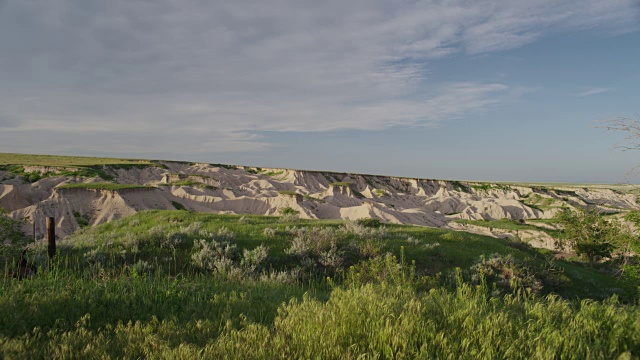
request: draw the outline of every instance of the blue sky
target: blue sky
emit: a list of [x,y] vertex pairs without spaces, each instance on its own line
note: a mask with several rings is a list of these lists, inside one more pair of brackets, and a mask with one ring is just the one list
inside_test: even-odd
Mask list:
[[482,1],[239,1],[223,3],[196,0],[170,1],[112,0],[0,0],[0,152],[155,158],[450,179],[520,181],[611,182],[638,181],[625,175],[640,161],[637,153],[612,150],[622,137],[593,127],[596,121],[620,116],[633,118],[640,110],[640,7],[637,0],[594,1]]

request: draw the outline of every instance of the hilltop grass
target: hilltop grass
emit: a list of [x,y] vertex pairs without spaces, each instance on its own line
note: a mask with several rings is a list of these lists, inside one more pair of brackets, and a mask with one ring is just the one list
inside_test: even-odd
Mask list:
[[[60,156],[0,153],[0,170],[4,170],[9,172],[16,176],[20,176],[26,181],[31,182],[35,182],[45,178],[53,176],[80,177],[99,177],[107,181],[113,180],[113,176],[106,173],[103,167],[107,166],[113,169],[120,169],[143,168],[151,166],[156,167],[166,168],[166,166],[146,160],[126,159]],[[46,172],[35,171],[29,172],[25,171],[25,166],[39,166],[52,168],[56,171],[44,171]]]
[[51,176],[82,177],[99,177],[105,180],[111,180],[114,178],[109,175],[99,166],[81,167],[75,170],[62,169],[54,172],[50,171],[41,172],[39,171],[26,172],[24,166],[16,165],[8,165],[4,166],[0,166],[0,170],[5,170],[16,176],[21,176],[24,180],[32,183]]
[[501,190],[506,191],[511,190],[511,187],[508,185],[497,183],[496,184],[492,183],[478,183],[476,184],[471,184],[470,187],[475,190],[484,192],[488,192],[492,190]]
[[[577,264],[558,261],[555,267],[566,280],[556,290],[552,286],[538,295],[530,291],[520,270],[537,271],[548,266],[548,255],[518,243],[460,232],[400,225],[367,228],[350,222],[306,220],[260,216],[213,215],[182,211],[147,211],[93,228],[86,228],[59,243],[59,255],[47,266],[46,247],[32,246],[29,260],[41,266],[37,278],[20,281],[0,277],[0,356],[7,358],[354,358],[440,358],[444,359],[543,358],[613,358],[640,355],[640,311],[637,305],[625,305],[616,300],[569,300],[576,297],[598,299],[607,298],[618,281],[610,275]],[[212,237],[244,254],[211,271],[196,267],[195,255],[202,255],[200,238]],[[500,293],[496,283],[474,270],[482,257],[496,259],[492,253],[528,266],[504,268],[514,274],[512,290]],[[319,260],[333,264],[327,268],[303,265],[297,256],[303,253],[299,239],[307,237],[314,244],[338,243],[337,252],[330,251]],[[378,255],[353,263],[350,251],[366,249]],[[244,264],[266,248],[264,263]],[[301,265],[308,276],[296,278]]]
[[0,165],[17,165],[40,166],[63,167],[88,166],[103,165],[151,165],[152,163],[148,160],[90,157],[62,156],[48,155],[15,154],[11,153],[0,153]]
[[56,189],[88,189],[97,190],[118,191],[134,189],[155,189],[154,186],[139,185],[131,184],[105,183],[73,183],[71,184],[66,184],[56,187]]

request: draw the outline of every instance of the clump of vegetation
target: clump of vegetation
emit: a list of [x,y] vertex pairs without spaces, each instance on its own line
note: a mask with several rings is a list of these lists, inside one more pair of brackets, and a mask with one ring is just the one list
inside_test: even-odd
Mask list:
[[298,214],[300,212],[294,213],[291,212],[289,213],[284,214],[279,218],[279,222],[282,223],[293,223],[298,222],[299,219],[300,221],[300,218]]
[[289,207],[286,207],[279,209],[280,214],[285,215],[298,215],[300,212],[297,210],[292,209],[294,208]]
[[375,195],[379,197],[383,197],[383,196],[387,195],[387,194],[386,190],[382,189],[376,189],[373,191]]
[[178,186],[191,187],[202,188],[210,190],[215,190],[218,188],[217,187],[199,182],[195,181],[186,180],[182,180],[180,181],[170,182],[165,184],[161,184],[161,185],[166,186]]
[[567,196],[572,196],[576,197],[577,195],[576,191],[566,190],[554,189],[550,189],[557,194],[557,195],[566,197]]
[[379,219],[371,218],[363,218],[356,220],[356,222],[359,226],[360,225],[367,227],[380,227],[381,223]]
[[73,211],[73,215],[76,221],[76,222],[80,228],[85,227],[89,225],[89,221],[90,219],[87,214],[83,215],[76,211]]
[[304,200],[309,200],[311,201],[325,203],[325,201],[321,199],[307,195],[302,195]]
[[469,187],[466,185],[459,181],[450,181],[451,186],[457,191],[462,192],[470,193],[471,192]]
[[471,185],[471,188],[482,191],[487,192],[493,189],[493,188],[492,184],[486,183],[482,183],[484,184]]
[[[230,170],[237,170],[239,167],[236,165],[218,164],[217,164],[211,163],[213,164],[208,164],[215,167],[224,168]],[[195,165],[195,163],[191,163],[191,165]]]
[[0,206],[0,244],[7,242],[12,243],[17,243],[24,239],[24,235],[21,230],[24,220],[18,219],[13,219],[8,212],[4,207]]
[[76,176],[76,172],[64,171],[59,173],[55,173],[50,171],[40,172],[42,171],[35,171],[27,172],[23,166],[19,165],[8,165],[6,166],[1,166],[0,169],[6,171],[10,173],[14,176],[20,176],[24,181],[28,182],[33,183],[45,178],[56,175],[72,176]]
[[179,202],[175,201],[171,201],[172,206],[177,210],[186,210],[186,207],[182,204]]
[[333,182],[330,184],[331,186],[344,187],[348,187],[353,184],[349,182],[345,182],[341,181],[342,182]]
[[472,189],[483,192],[488,192],[492,190],[500,190],[507,191],[512,189],[509,185],[500,184],[484,183],[480,183],[478,184],[474,184],[470,186]]
[[611,256],[612,253],[618,243],[629,237],[629,234],[616,222],[610,222],[605,219],[595,210],[572,210],[568,208],[563,208],[554,218],[562,228],[561,236],[556,239],[556,246],[562,250],[570,249],[574,250],[578,255],[587,259],[592,266],[597,260]]
[[537,294],[542,290],[543,284],[541,280],[537,278],[533,270],[525,266],[511,255],[503,256],[499,254],[493,254],[488,258],[482,255],[481,261],[471,267],[472,274],[472,281],[477,284],[483,281],[486,281],[496,286],[495,291],[503,291],[506,289],[522,289],[528,294],[534,293]]
[[299,195],[299,194],[294,191],[286,190],[279,190],[278,193],[284,195],[295,197]]
[[334,275],[335,273],[344,271],[348,267],[373,256],[380,255],[381,247],[372,247],[370,241],[365,243],[353,242],[348,241],[346,237],[341,236],[341,229],[337,230],[332,228],[299,228],[290,230],[294,235],[291,247],[285,251],[286,253],[295,257],[301,265],[304,273],[314,273]]

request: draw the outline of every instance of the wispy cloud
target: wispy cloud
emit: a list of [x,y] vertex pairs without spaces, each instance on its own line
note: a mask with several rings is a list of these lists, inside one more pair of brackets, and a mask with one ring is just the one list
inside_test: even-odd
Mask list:
[[48,131],[60,141],[74,147],[113,147],[120,149],[147,151],[161,147],[165,152],[262,150],[270,146],[257,135],[262,131],[333,131],[343,129],[384,129],[389,127],[432,125],[498,104],[513,90],[501,83],[434,83],[429,79],[428,63],[434,59],[461,54],[478,54],[514,48],[535,41],[546,34],[585,28],[626,31],[637,26],[635,1],[571,1],[544,0],[526,1],[371,1],[367,0],[310,2],[289,0],[217,2],[158,0],[153,2],[124,0],[6,0],[0,10],[0,108],[12,115],[14,129],[0,133],[0,150],[36,144],[38,131]]
[[594,88],[589,88],[583,91],[576,94],[574,95],[580,97],[581,97],[599,94],[611,91],[612,90],[611,88],[597,87],[592,87]]

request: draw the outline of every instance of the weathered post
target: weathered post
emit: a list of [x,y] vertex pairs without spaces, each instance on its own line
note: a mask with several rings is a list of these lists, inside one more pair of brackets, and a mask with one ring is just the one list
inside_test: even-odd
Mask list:
[[53,217],[46,217],[46,226],[48,246],[48,254],[49,258],[51,258],[55,255],[56,251],[55,234],[55,222]]

